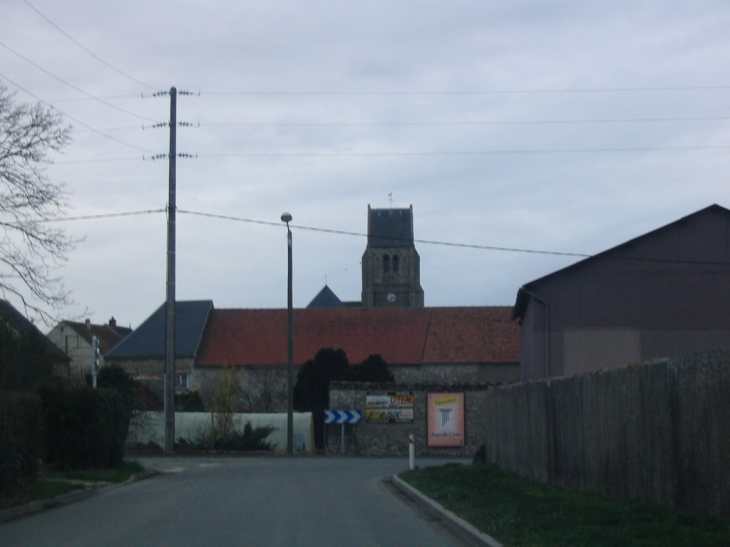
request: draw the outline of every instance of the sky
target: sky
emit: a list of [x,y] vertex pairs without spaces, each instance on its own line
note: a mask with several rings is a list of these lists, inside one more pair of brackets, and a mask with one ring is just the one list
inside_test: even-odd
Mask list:
[[574,255],[594,255],[715,203],[730,208],[730,4],[725,1],[448,1],[405,0],[321,1],[158,1],[0,0],[0,82],[21,102],[50,104],[72,124],[72,142],[52,158],[45,175],[66,189],[71,207],[56,225],[79,242],[58,271],[75,303],[57,311],[59,316],[136,327],[166,300],[168,160],[151,158],[169,151],[169,127],[170,96],[153,94],[177,88],[177,142],[177,158],[176,299],[211,299],[217,308],[285,308],[288,258],[282,212],[292,213],[294,307],[305,307],[326,283],[343,300],[359,300],[368,208],[412,207],[426,306],[513,305],[519,286],[580,260]]

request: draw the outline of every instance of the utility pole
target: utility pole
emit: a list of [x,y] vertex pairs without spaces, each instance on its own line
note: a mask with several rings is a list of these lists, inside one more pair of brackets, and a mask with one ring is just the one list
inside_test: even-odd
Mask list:
[[92,340],[92,385],[93,389],[97,389],[97,379],[99,368],[99,342],[97,337],[93,335]]
[[[169,162],[169,193],[167,207],[167,269],[165,319],[165,347],[164,404],[164,423],[165,427],[164,452],[170,454],[174,452],[175,426],[175,410],[174,406],[175,384],[175,329],[176,317],[175,313],[176,301],[175,292],[176,234],[176,160],[178,156],[188,158],[198,157],[187,153],[178,154],[176,150],[176,129],[178,125],[176,113],[177,105],[177,95],[193,95],[188,91],[179,91],[173,86],[169,92],[156,92],[152,96],[170,95],[170,123],[158,123],[151,127],[159,127],[169,126],[170,133],[169,154],[161,154],[153,155],[150,159],[155,160],[167,157]],[[182,126],[193,126],[189,123],[181,122]]]
[[175,410],[174,405],[175,383],[175,299],[176,229],[176,130],[177,125],[176,114],[177,89],[173,86],[170,90],[170,118],[169,127],[170,131],[169,162],[169,194],[167,210],[167,270],[165,328],[165,372],[164,391],[165,453],[174,453],[175,426]]

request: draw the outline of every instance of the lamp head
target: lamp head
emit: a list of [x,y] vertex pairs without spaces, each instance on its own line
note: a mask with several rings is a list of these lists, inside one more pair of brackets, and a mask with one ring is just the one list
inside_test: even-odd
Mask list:
[[292,215],[290,213],[286,212],[284,212],[283,214],[282,212],[281,219],[282,221],[288,224],[292,219]]

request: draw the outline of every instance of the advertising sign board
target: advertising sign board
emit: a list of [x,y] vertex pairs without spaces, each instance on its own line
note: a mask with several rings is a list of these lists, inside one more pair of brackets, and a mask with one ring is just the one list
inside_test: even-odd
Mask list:
[[428,446],[437,447],[450,447],[465,446],[464,393],[429,393],[427,407],[428,419]]
[[367,422],[376,423],[413,423],[413,399],[414,397],[412,392],[366,392],[366,410],[365,417]]

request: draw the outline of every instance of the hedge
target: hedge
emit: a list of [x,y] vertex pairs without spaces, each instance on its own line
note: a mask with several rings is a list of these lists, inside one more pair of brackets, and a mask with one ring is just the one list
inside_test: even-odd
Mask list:
[[39,468],[39,461],[42,455],[43,425],[41,400],[37,395],[13,393],[5,391],[0,391],[0,492],[7,491],[22,485],[35,482]]
[[41,388],[39,392],[41,396],[45,421],[45,462],[58,470],[116,467],[123,463],[124,454],[123,449],[129,422],[129,406],[116,390],[106,389],[75,388],[71,389]]

